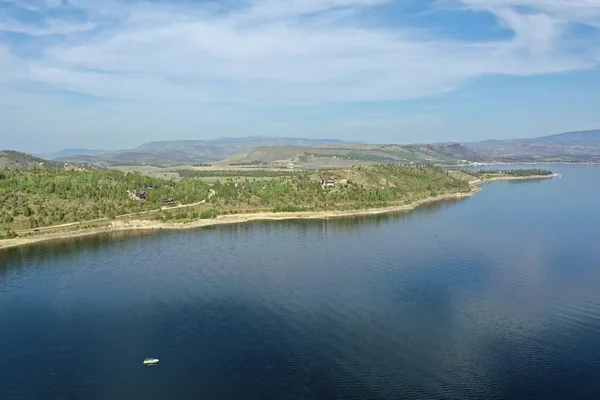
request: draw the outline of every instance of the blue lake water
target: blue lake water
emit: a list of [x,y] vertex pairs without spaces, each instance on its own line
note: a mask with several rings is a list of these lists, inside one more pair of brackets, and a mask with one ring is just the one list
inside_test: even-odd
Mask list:
[[[0,399],[545,399],[600,399],[600,166],[557,165],[549,167],[563,177],[540,181],[496,182],[484,185],[484,190],[469,199],[425,205],[412,213],[322,221],[259,222],[186,231],[151,233],[118,233],[54,242],[0,251]],[[160,365],[150,368],[142,367],[144,357],[160,357]]]

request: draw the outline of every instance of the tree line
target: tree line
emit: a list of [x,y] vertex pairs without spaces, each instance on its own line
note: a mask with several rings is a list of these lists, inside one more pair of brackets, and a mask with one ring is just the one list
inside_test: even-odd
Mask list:
[[533,168],[531,169],[525,169],[487,170],[482,169],[477,171],[462,171],[468,174],[478,177],[482,177],[488,175],[504,175],[516,177],[541,176],[548,176],[553,174],[553,172],[549,170]]

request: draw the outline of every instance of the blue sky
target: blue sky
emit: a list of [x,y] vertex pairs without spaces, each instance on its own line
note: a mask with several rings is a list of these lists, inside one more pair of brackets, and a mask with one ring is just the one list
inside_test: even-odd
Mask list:
[[600,0],[68,0],[0,0],[0,147],[36,152],[51,151],[68,147],[129,148],[146,141],[259,135],[339,138],[381,143],[400,143],[483,140],[490,138],[532,137],[572,130],[600,128]]

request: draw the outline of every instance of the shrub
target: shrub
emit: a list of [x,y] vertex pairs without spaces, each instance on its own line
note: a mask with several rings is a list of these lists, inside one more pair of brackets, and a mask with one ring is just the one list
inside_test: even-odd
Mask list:
[[304,211],[304,207],[287,204],[279,204],[274,207],[273,212],[295,212]]
[[217,217],[218,215],[218,213],[216,209],[210,208],[211,209],[204,210],[200,213],[199,218],[202,219],[213,219]]

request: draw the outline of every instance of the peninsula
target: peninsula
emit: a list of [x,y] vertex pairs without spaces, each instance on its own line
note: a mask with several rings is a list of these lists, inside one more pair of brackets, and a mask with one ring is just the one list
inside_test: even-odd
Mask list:
[[410,210],[425,202],[470,196],[479,190],[478,183],[499,179],[537,179],[555,176],[552,172],[540,169],[491,171],[446,170],[434,165],[392,164],[359,165],[344,169],[305,171],[281,169],[238,169],[188,168],[172,171],[164,177],[113,170],[98,171],[73,168],[5,168],[0,171],[0,225],[2,232],[0,247],[10,247],[43,240],[125,229],[177,229],[269,219],[327,218]]

